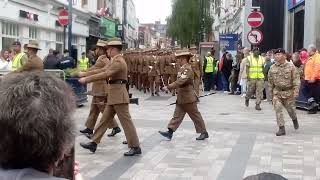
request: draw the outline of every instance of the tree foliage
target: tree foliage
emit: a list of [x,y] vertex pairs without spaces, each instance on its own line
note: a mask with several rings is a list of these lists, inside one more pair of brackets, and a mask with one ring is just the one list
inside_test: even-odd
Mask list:
[[[167,33],[170,37],[176,40],[184,47],[189,45],[194,44],[199,41],[199,35],[201,28],[201,21],[204,20],[204,33],[208,34],[212,32],[213,17],[210,13],[210,5],[212,0],[172,0],[172,11],[171,15],[167,19],[167,27],[168,25]],[[201,1],[204,3],[201,9]],[[203,20],[201,16],[203,12]]]

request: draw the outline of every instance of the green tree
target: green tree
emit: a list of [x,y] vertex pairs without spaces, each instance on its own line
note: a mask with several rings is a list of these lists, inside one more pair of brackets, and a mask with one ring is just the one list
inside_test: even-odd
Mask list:
[[172,38],[176,40],[184,47],[188,46],[188,45],[197,43],[199,40],[199,34],[201,31],[201,24],[203,20],[203,33],[207,34],[212,33],[212,29],[213,19],[212,15],[210,13],[210,5],[212,4],[212,0],[172,0],[172,11],[171,15],[167,19],[167,34]]

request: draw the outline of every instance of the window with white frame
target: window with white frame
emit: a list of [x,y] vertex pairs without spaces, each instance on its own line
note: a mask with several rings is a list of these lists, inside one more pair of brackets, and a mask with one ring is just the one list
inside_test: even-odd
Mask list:
[[72,45],[77,45],[78,44],[78,40],[77,36],[72,36]]
[[10,48],[13,42],[19,39],[20,31],[19,25],[14,23],[4,21],[0,22],[2,23],[1,33],[0,35],[2,39],[2,48]]
[[63,51],[63,42],[64,38],[63,33],[56,33],[56,50],[58,50],[61,54]]
[[38,29],[35,27],[31,27],[30,25],[29,30],[29,37],[30,39],[34,39],[34,40],[38,39]]

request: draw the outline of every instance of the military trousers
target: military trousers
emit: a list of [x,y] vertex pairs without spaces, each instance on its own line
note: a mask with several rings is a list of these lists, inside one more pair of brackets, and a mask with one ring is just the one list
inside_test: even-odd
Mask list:
[[142,74],[141,75],[141,81],[143,89],[145,90],[149,88],[148,74],[146,73]]
[[99,144],[103,136],[108,128],[111,128],[112,120],[113,120],[115,115],[117,115],[124,131],[128,145],[129,148],[138,147],[140,146],[139,139],[137,135],[136,129],[131,118],[129,111],[129,105],[127,104],[118,104],[114,105],[106,105],[106,107],[103,113],[103,115],[105,118],[101,121],[100,122],[97,127],[92,138],[92,141],[98,144]]
[[295,108],[295,99],[294,97],[286,98],[280,98],[275,95],[273,98],[273,105],[276,115],[277,123],[279,127],[284,126],[285,124],[283,113],[283,109],[284,107],[287,111],[289,115],[292,120],[297,120],[297,117]]
[[261,104],[261,101],[263,97],[264,83],[264,79],[249,79],[248,84],[248,89],[246,95],[246,99],[250,99],[254,94],[256,97],[256,104],[259,105]]
[[182,122],[187,113],[193,122],[197,133],[202,133],[207,132],[206,129],[204,121],[198,109],[196,101],[192,103],[184,104],[178,104],[176,105],[173,117],[170,121],[168,125],[168,128],[173,129],[171,130],[176,131]]
[[168,74],[163,74],[162,78],[163,76],[163,82],[165,86],[168,86],[169,82],[169,79],[170,75]]
[[159,92],[160,82],[160,76],[149,76],[148,78],[149,82],[149,86],[150,86],[151,93],[158,92]]
[[[89,129],[94,130],[94,128],[95,126],[100,113],[104,113],[103,112],[105,108],[105,104],[107,103],[107,97],[99,96],[93,96],[93,98],[91,104],[89,115],[86,121],[85,126]],[[119,127],[115,119],[113,119],[110,123],[110,128]],[[102,118],[101,119],[102,121]]]

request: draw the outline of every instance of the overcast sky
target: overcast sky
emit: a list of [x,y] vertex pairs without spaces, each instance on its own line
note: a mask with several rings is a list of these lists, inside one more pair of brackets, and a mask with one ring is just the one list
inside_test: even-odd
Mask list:
[[135,4],[137,17],[138,18],[140,23],[153,23],[158,20],[161,20],[161,23],[166,23],[165,21],[166,17],[170,15],[171,13],[171,0],[133,0]]

